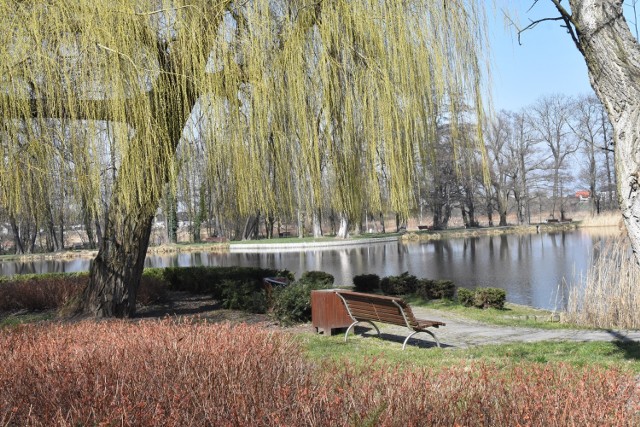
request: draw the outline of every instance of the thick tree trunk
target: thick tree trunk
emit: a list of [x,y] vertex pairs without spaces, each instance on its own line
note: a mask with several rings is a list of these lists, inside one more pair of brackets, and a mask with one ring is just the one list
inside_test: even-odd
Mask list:
[[10,224],[13,236],[15,254],[24,254],[24,248],[21,241],[20,235],[20,231],[16,220],[14,215],[10,215]]
[[118,210],[111,207],[109,220],[106,225],[105,236],[98,253],[91,266],[90,272],[91,282],[84,292],[80,312],[98,317],[129,317],[134,315],[136,310],[136,297],[142,274],[151,231],[153,216],[147,207],[130,207],[126,215],[117,215]]
[[348,228],[349,224],[347,216],[344,214],[340,214],[339,217],[340,223],[339,228],[335,237],[344,239],[348,237]]
[[598,97],[606,108],[614,131],[615,154],[619,201],[624,220],[636,259],[640,262],[640,78],[640,47],[631,32],[623,14],[623,2],[608,0],[569,0],[573,16],[564,15],[574,23],[578,41],[578,46],[585,59],[588,69],[591,83]]
[[259,212],[254,216],[252,215],[248,217],[245,223],[244,229],[242,237],[242,240],[253,240],[257,239],[258,235],[259,224],[260,218],[260,214]]
[[312,217],[313,237],[315,238],[319,238],[323,236],[323,234],[321,224],[321,213],[320,209],[314,209],[313,212]]

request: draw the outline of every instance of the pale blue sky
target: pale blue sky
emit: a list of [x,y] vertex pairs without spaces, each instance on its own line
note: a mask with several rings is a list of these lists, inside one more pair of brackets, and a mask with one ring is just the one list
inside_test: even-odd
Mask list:
[[[492,10],[490,4],[494,0],[487,0],[490,25],[489,30],[492,67],[493,104],[496,111],[503,109],[517,111],[530,105],[542,96],[561,93],[571,96],[593,93],[589,81],[585,63],[565,29],[560,27],[560,22],[545,22],[521,35],[522,46],[518,44],[515,28],[506,29],[500,9]],[[541,18],[558,16],[550,0],[541,0],[528,12],[534,0],[515,0],[499,2],[507,5],[517,22],[523,27],[533,20]]]

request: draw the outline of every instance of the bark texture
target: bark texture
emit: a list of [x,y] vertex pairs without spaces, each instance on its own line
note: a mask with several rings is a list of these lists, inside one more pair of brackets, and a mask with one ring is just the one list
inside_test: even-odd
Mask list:
[[591,83],[597,95],[606,108],[614,130],[615,153],[619,203],[636,258],[640,263],[640,69],[640,47],[633,36],[623,15],[623,0],[570,0],[572,15],[568,15],[557,0],[553,0],[560,11],[571,23],[575,31],[577,46],[585,58]]
[[90,283],[85,289],[82,300],[81,312],[96,317],[128,317],[135,314],[137,293],[144,267],[144,262],[148,246],[153,216],[143,212],[149,209],[141,209],[138,215],[123,216],[121,221],[113,221],[119,215],[112,215],[106,227],[106,232],[98,253],[91,266],[90,273]]

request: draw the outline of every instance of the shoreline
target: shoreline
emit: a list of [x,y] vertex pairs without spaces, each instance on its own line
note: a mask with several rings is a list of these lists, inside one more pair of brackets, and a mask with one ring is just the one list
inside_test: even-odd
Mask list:
[[[441,230],[412,230],[400,235],[393,233],[385,237],[334,239],[328,238],[318,241],[314,240],[291,242],[284,238],[282,243],[271,240],[264,243],[257,241],[249,243],[245,242],[231,242],[207,244],[176,244],[155,246],[148,249],[147,255],[156,255],[198,252],[230,252],[234,253],[264,251],[292,251],[319,248],[329,248],[347,246],[355,246],[396,241],[406,243],[453,238],[459,238],[511,234],[532,234],[559,231],[570,231],[578,229],[613,227],[612,225],[594,225],[582,226],[578,221],[554,224],[517,225],[498,227],[483,227],[467,229],[461,228],[456,228]],[[0,255],[0,262],[22,262],[51,260],[90,259],[97,255],[97,250],[82,249],[53,253],[46,253],[15,255]]]

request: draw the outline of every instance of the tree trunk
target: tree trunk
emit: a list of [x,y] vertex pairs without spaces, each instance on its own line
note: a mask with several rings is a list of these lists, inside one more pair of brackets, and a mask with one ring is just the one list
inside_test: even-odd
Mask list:
[[323,236],[323,234],[321,224],[321,213],[320,209],[314,209],[313,212],[312,217],[313,237],[315,238],[319,238]]
[[561,13],[574,24],[577,37],[577,45],[584,57],[587,65],[591,83],[598,97],[606,108],[613,127],[618,193],[621,210],[636,259],[640,262],[640,78],[640,47],[631,32],[623,14],[623,2],[607,0],[570,0],[572,16],[558,6]]
[[337,239],[338,238],[346,239],[348,236],[348,220],[347,216],[343,213],[339,215],[340,223],[340,225],[336,235]]
[[129,317],[135,315],[137,291],[140,283],[150,236],[153,217],[148,208],[138,206],[129,208],[127,214],[123,215],[117,207],[112,206],[103,241],[99,251],[91,266],[90,271],[91,283],[85,289],[80,308],[80,312],[98,317]]
[[257,239],[258,233],[259,223],[260,217],[260,213],[258,213],[254,216],[249,216],[245,223],[244,230],[242,236],[242,240],[253,240]]

